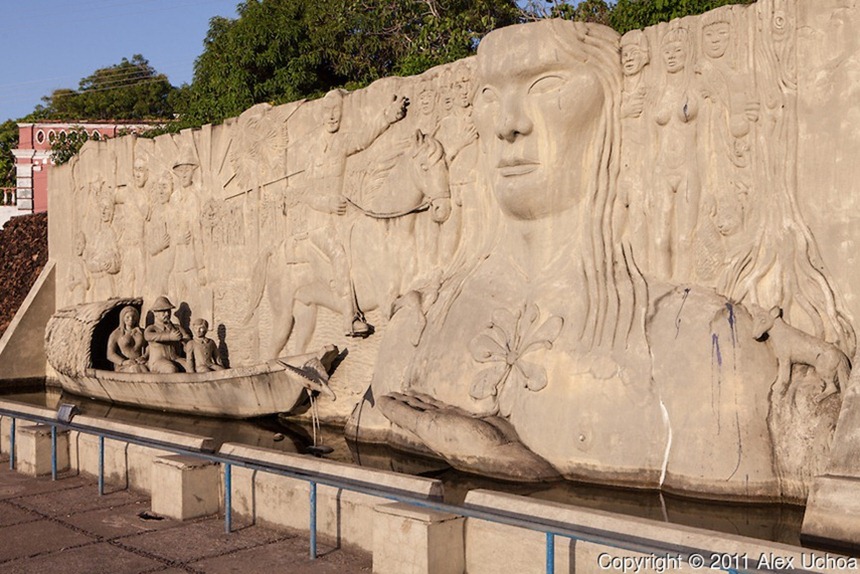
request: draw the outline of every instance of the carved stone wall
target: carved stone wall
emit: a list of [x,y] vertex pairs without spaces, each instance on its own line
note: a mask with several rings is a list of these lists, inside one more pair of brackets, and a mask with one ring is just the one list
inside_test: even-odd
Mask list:
[[726,7],[624,35],[596,25],[547,21],[495,31],[482,42],[478,55],[410,78],[387,78],[359,91],[278,106],[258,105],[223,124],[156,138],[89,142],[69,165],[51,172],[50,252],[57,265],[57,307],[116,296],[170,297],[181,321],[206,318],[228,365],[246,365],[334,342],[349,351],[331,379],[339,401],[318,403],[324,418],[347,423],[350,436],[435,454],[466,470],[519,480],[567,477],[735,498],[803,500],[812,477],[823,472],[856,344],[853,319],[860,311],[860,283],[850,264],[860,227],[854,221],[855,166],[849,157],[860,135],[852,104],[859,13],[853,0],[806,3],[793,0],[761,0],[755,5]]

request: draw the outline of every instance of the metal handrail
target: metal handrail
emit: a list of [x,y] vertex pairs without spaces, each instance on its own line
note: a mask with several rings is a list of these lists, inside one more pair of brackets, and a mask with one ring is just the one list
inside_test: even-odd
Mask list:
[[[163,441],[71,422],[65,423],[54,418],[0,408],[0,416],[10,417],[10,468],[15,468],[15,439],[16,419],[49,425],[52,429],[52,479],[57,480],[57,428],[98,436],[99,440],[99,496],[104,494],[104,438],[195,457],[224,465],[225,479],[225,532],[232,533],[232,465],[248,469],[305,481],[309,483],[310,510],[309,523],[311,560],[316,558],[317,485],[323,485],[412,505],[432,510],[526,529],[544,533],[546,537],[546,574],[554,574],[555,537],[562,537],[615,549],[656,556],[673,556],[697,569],[722,571],[732,574],[760,572],[785,572],[777,569],[710,566],[710,562],[702,562],[697,566],[690,561],[721,555],[706,548],[677,545],[646,536],[632,536],[608,530],[559,522],[496,509],[492,510],[467,505],[463,506],[422,498],[400,489],[315,471],[296,469],[285,465],[258,461],[234,455],[227,455],[189,448]],[[803,574],[813,571],[796,568],[791,571]]]

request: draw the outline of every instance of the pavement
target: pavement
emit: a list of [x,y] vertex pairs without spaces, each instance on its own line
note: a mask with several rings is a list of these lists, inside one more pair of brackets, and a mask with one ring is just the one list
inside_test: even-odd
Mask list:
[[336,574],[371,573],[372,567],[371,554],[352,548],[339,548],[319,540],[317,560],[310,561],[308,534],[295,531],[269,529],[255,525],[236,525],[233,533],[225,534],[223,517],[211,517],[187,521],[147,518],[150,502],[147,494],[108,485],[104,496],[98,496],[97,481],[90,477],[66,473],[53,482],[50,477],[29,477],[10,470],[7,457],[0,466],[0,572],[7,574],[56,572],[66,574],[117,574],[182,573],[207,574],[289,572],[293,574]]

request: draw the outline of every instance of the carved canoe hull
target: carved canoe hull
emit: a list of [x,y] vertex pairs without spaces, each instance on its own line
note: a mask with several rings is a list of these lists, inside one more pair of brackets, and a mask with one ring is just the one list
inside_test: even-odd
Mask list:
[[72,376],[58,372],[58,377],[64,391],[77,395],[113,403],[188,414],[237,418],[249,418],[290,411],[300,404],[306,396],[305,379],[301,374],[285,367],[276,360],[268,363],[252,367],[243,367],[206,373],[151,374],[127,373],[88,369],[83,376]]
[[81,304],[59,310],[50,319],[46,328],[46,356],[65,392],[112,403],[173,412],[233,418],[247,418],[292,411],[306,398],[308,388],[335,397],[328,385],[328,375],[340,351],[333,345],[325,346],[317,352],[294,357],[277,359],[256,365],[202,373],[127,373],[108,370],[112,365],[106,358],[107,335],[119,323],[119,311],[126,305],[141,309],[141,298],[117,298],[104,301]]

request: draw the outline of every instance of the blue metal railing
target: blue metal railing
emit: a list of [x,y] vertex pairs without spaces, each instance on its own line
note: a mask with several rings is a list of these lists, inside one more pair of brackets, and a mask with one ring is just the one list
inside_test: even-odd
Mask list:
[[[99,496],[104,493],[104,460],[105,438],[196,457],[221,464],[224,471],[225,533],[232,533],[232,466],[303,480],[309,484],[309,508],[310,559],[317,559],[317,484],[369,495],[441,512],[527,529],[545,534],[546,574],[555,574],[555,546],[557,537],[590,543],[613,549],[655,556],[670,556],[698,568],[735,574],[779,571],[766,568],[729,567],[719,563],[701,562],[697,565],[692,562],[723,554],[703,548],[683,546],[644,536],[633,536],[596,528],[556,522],[506,511],[448,504],[441,501],[422,498],[408,491],[317,472],[312,472],[271,463],[266,463],[237,456],[192,449],[171,443],[73,423],[64,423],[51,418],[0,408],[0,416],[10,417],[10,468],[15,468],[15,446],[16,418],[51,426],[52,479],[57,480],[57,428],[66,429],[97,436],[99,440],[98,471]],[[812,571],[793,568],[792,572],[803,574]],[[757,563],[751,557],[748,563]]]

